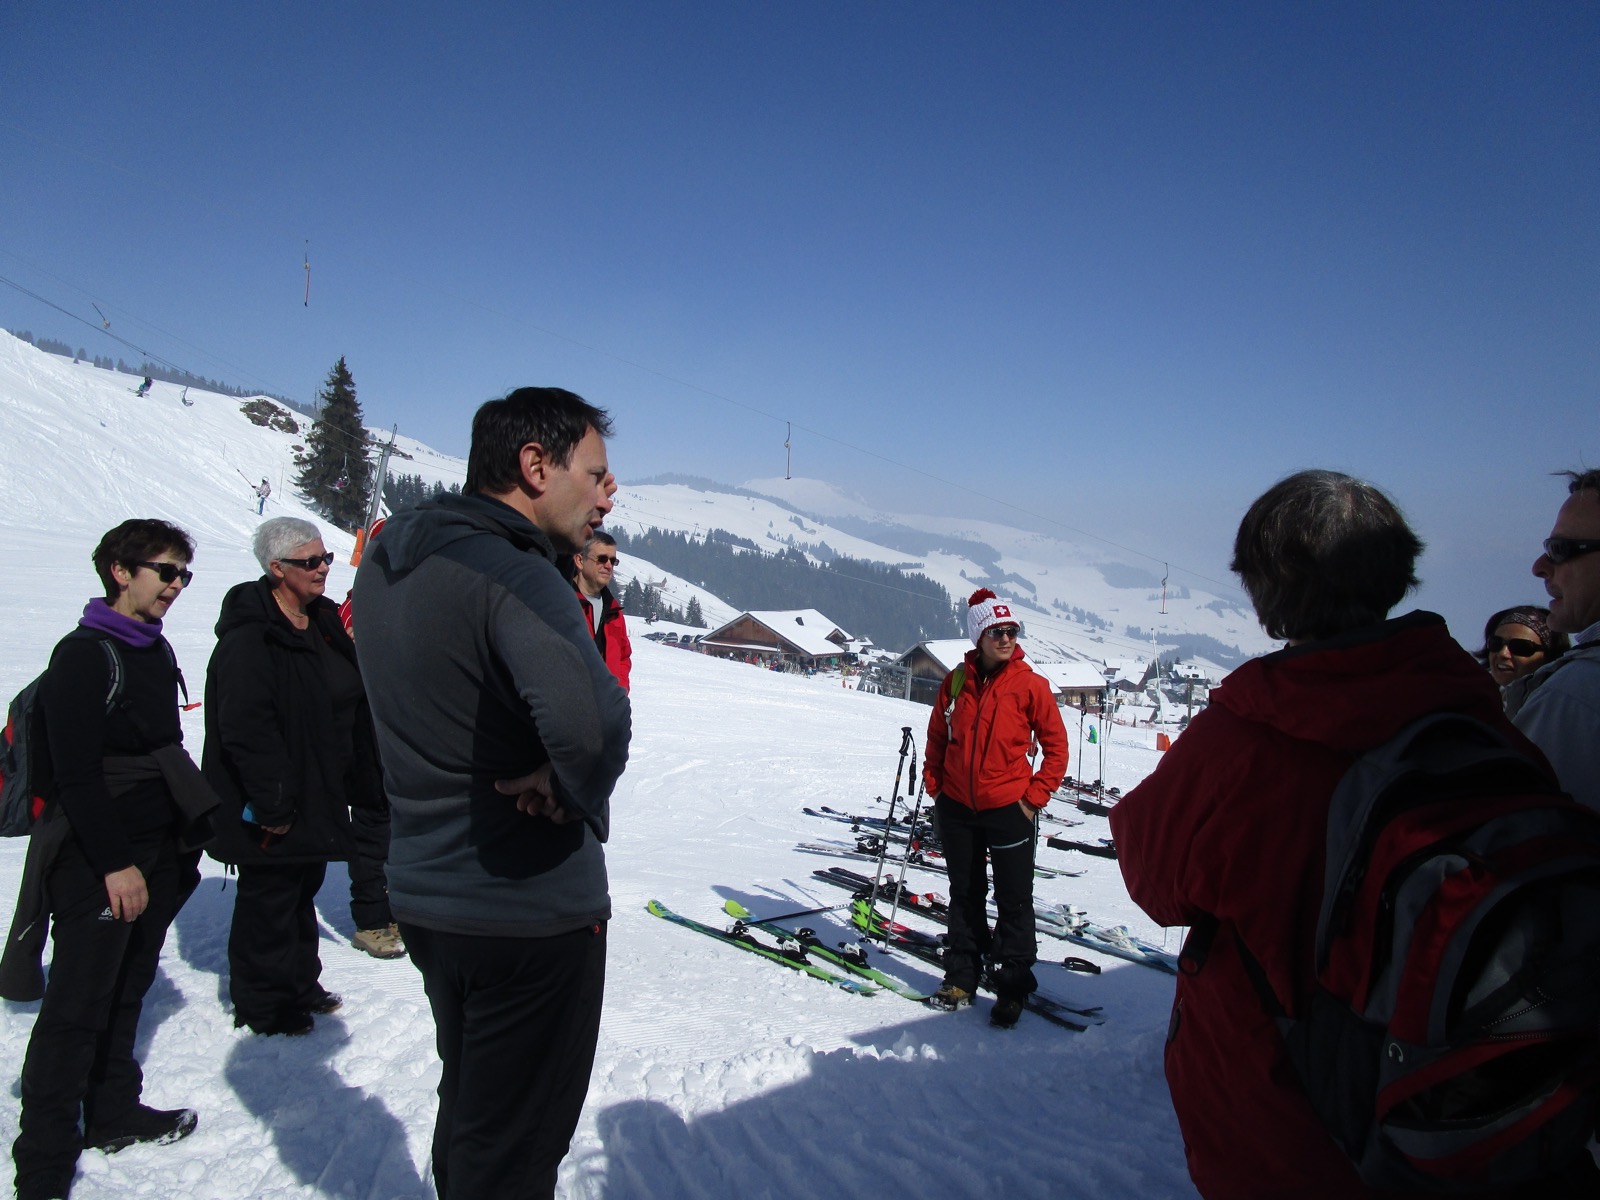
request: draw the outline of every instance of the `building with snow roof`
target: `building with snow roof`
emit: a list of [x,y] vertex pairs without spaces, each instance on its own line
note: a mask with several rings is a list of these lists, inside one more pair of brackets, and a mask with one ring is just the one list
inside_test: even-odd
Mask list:
[[700,638],[702,652],[721,657],[751,661],[796,663],[810,667],[834,667],[850,658],[850,636],[816,609],[747,611]]
[[1082,711],[1099,711],[1105,701],[1108,685],[1105,670],[1097,664],[1085,661],[1067,662],[1041,662],[1029,659],[1029,665],[1048,680],[1056,693],[1058,704],[1070,705]]

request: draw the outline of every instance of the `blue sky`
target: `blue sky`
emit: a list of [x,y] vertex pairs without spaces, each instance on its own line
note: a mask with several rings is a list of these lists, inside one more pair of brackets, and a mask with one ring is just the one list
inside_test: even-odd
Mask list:
[[[1548,471],[1600,460],[1600,7],[1593,3],[1081,4],[819,3],[76,5],[14,0],[0,10],[0,274],[90,320],[97,303],[122,337],[199,373],[308,399],[344,354],[369,419],[460,452],[475,403],[526,382],[566,385],[615,413],[614,463],[625,480],[678,470],[733,482],[782,474],[785,421],[794,422],[794,468],[896,507],[1091,531],[1208,578],[1224,579],[1232,531],[1249,500],[1288,471],[1322,465],[1370,477],[1396,496],[1430,544],[1422,596],[1469,641],[1491,609],[1543,594],[1527,570],[1564,491]],[[132,352],[10,288],[0,286],[0,322],[125,358]]]

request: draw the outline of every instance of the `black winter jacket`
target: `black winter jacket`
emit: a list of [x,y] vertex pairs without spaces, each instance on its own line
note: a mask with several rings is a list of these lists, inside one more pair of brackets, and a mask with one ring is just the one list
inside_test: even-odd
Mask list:
[[[268,578],[233,586],[224,599],[216,629],[218,640],[209,663],[205,693],[206,735],[202,769],[223,803],[215,822],[218,835],[207,853],[230,865],[348,860],[354,851],[348,806],[382,804],[382,785],[368,705],[363,697],[354,721],[353,746],[335,745],[333,708],[319,654],[303,632],[294,629],[273,598]],[[307,607],[312,629],[354,666],[355,652],[334,603],[320,596]],[[289,832],[263,846],[262,827],[289,823]],[[249,804],[257,824],[243,822],[242,809]]]

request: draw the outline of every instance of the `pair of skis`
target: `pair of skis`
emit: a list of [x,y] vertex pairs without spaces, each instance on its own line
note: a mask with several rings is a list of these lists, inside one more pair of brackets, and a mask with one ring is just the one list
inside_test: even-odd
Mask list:
[[[1035,927],[1041,933],[1170,974],[1177,974],[1176,956],[1131,934],[1125,926],[1103,926],[1089,919],[1087,913],[1069,904],[1050,906],[1035,904]],[[915,893],[907,889],[900,896],[900,905],[940,923],[948,923],[948,909],[943,897],[933,893]],[[813,878],[848,891],[861,898],[870,886],[871,880],[841,867],[813,871]]]
[[[731,898],[724,904],[724,911],[735,920],[731,929],[723,930],[681,915],[652,899],[646,909],[656,916],[860,995],[872,995],[883,989],[917,1002],[926,1002],[930,997],[868,963],[865,947],[841,945],[831,949],[809,928],[790,930],[769,919],[759,919]],[[762,943],[749,932],[756,928],[774,937],[774,944]]]
[[[684,916],[653,900],[646,907],[651,914],[859,995],[872,995],[883,989],[915,1002],[926,1004],[931,996],[868,964],[865,947],[843,944],[831,949],[811,929],[789,930],[771,920],[757,918],[736,901],[728,900],[723,909],[736,920],[727,931]],[[914,956],[938,967],[943,953],[937,939],[886,919],[863,900],[854,902],[853,923]],[[1081,1009],[1036,993],[1025,1001],[1025,1006],[1050,1022],[1080,1032],[1105,1020],[1099,1008]],[[770,946],[751,936],[750,929],[760,929],[776,939]]]
[[[882,941],[943,970],[943,944],[939,938],[887,918],[870,905],[866,899],[856,899],[851,906],[851,923],[870,937]],[[1103,1024],[1105,1018],[1100,1007],[1082,1008],[1072,1006],[1036,991],[1023,999],[1024,1007],[1056,1025],[1079,1032],[1086,1030],[1090,1024]],[[990,990],[986,979],[980,986]]]

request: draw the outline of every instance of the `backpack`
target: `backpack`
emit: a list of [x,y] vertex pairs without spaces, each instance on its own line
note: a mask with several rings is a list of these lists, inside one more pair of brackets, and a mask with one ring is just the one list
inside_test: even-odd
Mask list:
[[1459,713],[1424,716],[1355,762],[1332,795],[1324,888],[1316,935],[1314,990],[1287,1016],[1263,970],[1241,942],[1240,954],[1315,1111],[1369,1187],[1413,1192],[1467,1194],[1550,1178],[1579,1161],[1595,1125],[1600,1067],[1600,816],[1560,792],[1548,772],[1500,731]]
[[[29,682],[13,699],[8,708],[4,730],[0,737],[0,837],[27,836],[48,802],[53,798],[54,786],[48,751],[44,744],[42,712],[39,707],[39,690],[49,670]],[[121,657],[112,638],[96,637],[106,654],[110,671],[105,710],[110,714],[120,701],[124,680]]]
[[953,713],[966,680],[966,665],[962,663],[955,667],[948,676],[948,702],[944,705],[942,710],[947,730],[947,736],[953,739]]

